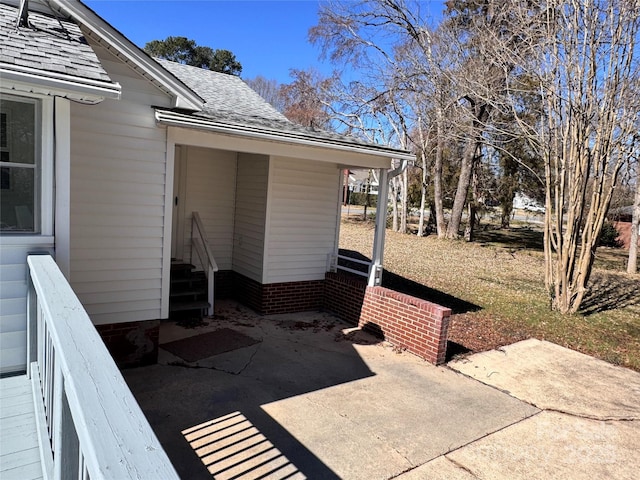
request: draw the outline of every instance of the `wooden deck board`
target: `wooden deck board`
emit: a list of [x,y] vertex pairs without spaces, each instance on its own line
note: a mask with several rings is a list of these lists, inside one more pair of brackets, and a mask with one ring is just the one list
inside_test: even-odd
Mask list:
[[26,480],[43,478],[38,439],[35,412],[30,382],[25,375],[0,379],[0,476],[1,480],[15,479]]

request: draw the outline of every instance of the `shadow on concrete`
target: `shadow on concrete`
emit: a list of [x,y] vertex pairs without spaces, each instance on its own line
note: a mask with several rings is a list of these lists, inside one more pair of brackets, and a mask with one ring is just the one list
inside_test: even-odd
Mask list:
[[[432,302],[452,310],[452,314],[457,314],[480,311],[481,307],[477,305],[446,293],[419,283],[388,270],[384,270],[382,278],[382,286],[409,295]],[[368,261],[372,260],[359,252],[345,249],[340,249],[339,254],[359,260]],[[362,271],[364,266],[355,262],[350,262],[347,260],[342,260],[339,264]]]
[[[339,479],[336,474],[266,412],[262,406],[288,398],[373,376],[372,372],[356,351],[353,344],[363,343],[374,344],[380,340],[359,331],[341,333],[346,325],[337,323],[335,318],[322,313],[260,317],[237,305],[213,321],[206,334],[211,335],[212,329],[233,329],[258,341],[254,345],[217,355],[199,362],[188,363],[161,349],[161,360],[168,364],[126,370],[122,373],[182,479],[241,478],[245,475],[255,478],[291,479],[298,478]],[[189,330],[190,335],[206,331],[198,328]],[[321,340],[323,348],[309,348]],[[180,328],[174,325],[162,324],[164,328]]]

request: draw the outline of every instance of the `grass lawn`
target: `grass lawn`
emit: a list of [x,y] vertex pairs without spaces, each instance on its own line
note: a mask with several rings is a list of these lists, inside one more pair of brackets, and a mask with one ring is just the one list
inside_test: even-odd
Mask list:
[[[431,236],[421,238],[387,231],[384,262],[386,271],[382,284],[406,291],[451,308],[453,313],[449,336],[451,353],[468,351],[475,352],[491,349],[531,337],[547,340],[610,362],[640,371],[640,275],[626,275],[623,268],[626,250],[600,249],[590,285],[591,293],[584,301],[581,315],[563,316],[550,310],[549,300],[544,288],[544,261],[541,246],[541,233],[525,226],[505,231],[495,229],[479,232],[476,242],[443,241]],[[340,248],[359,252],[371,258],[374,224],[347,220],[341,226]]]

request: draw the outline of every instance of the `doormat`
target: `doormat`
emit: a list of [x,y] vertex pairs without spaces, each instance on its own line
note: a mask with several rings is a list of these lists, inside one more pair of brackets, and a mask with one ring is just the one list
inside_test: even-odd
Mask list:
[[260,341],[236,331],[228,328],[223,328],[215,331],[170,342],[160,345],[160,348],[164,349],[190,363],[194,362],[223,353],[250,346],[260,342]]

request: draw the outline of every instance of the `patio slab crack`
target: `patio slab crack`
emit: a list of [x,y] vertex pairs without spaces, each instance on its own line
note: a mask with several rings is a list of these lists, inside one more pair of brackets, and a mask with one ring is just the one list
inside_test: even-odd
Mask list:
[[194,369],[206,369],[229,374],[235,376],[241,376],[251,365],[255,357],[260,350],[263,343],[263,339],[261,339],[256,345],[254,350],[250,355],[248,359],[241,368],[233,370],[214,365],[203,365],[198,362],[196,363],[190,363],[183,360],[177,360],[165,363],[169,366]]

